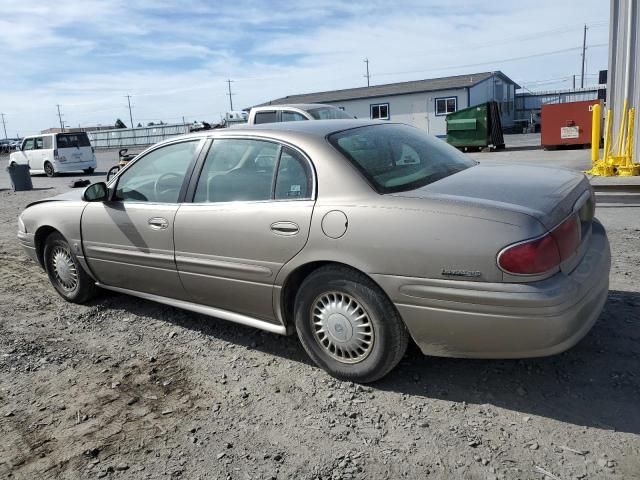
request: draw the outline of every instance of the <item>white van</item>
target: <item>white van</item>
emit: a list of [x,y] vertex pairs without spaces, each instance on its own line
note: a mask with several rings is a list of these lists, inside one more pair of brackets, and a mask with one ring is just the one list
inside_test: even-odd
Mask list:
[[85,131],[73,133],[44,134],[24,137],[18,151],[11,153],[9,163],[24,164],[29,165],[31,173],[44,173],[51,177],[59,173],[81,170],[88,174],[93,173],[97,165],[94,150]]

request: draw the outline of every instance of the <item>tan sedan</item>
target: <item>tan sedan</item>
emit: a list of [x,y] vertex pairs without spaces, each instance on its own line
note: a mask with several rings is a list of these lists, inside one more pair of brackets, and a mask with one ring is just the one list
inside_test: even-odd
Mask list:
[[81,196],[73,192],[28,206],[19,219],[19,238],[26,251],[45,268],[55,289],[68,301],[85,302],[101,287],[282,334],[297,333],[308,355],[321,367],[340,378],[369,383],[386,375],[401,359],[411,338],[427,355],[496,358],[539,356],[565,351],[585,335],[598,317],[607,297],[610,260],[608,240],[602,225],[594,218],[594,196],[586,176],[569,170],[524,166],[479,165],[440,140],[402,124],[351,120],[326,120],[203,132],[161,142],[142,153],[107,184],[91,184]]

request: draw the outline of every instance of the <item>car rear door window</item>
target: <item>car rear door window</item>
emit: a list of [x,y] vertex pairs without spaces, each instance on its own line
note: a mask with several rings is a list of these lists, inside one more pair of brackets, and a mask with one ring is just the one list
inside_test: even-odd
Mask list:
[[281,114],[281,121],[283,122],[294,121],[304,121],[308,119],[303,115],[297,112],[291,111],[282,111]]
[[43,139],[42,137],[38,137],[34,139],[34,149],[38,150],[43,149],[43,143],[44,145]]
[[273,142],[250,139],[215,139],[208,153],[196,187],[194,202],[198,203],[207,202],[256,201],[270,200],[273,182],[273,178],[279,145]]
[[53,144],[51,136],[45,136],[47,137],[43,137],[43,148],[48,150],[53,148],[52,144]]
[[254,123],[257,124],[269,123],[273,123],[277,121],[277,116],[275,111],[266,111],[262,112],[257,112],[254,119]]
[[312,177],[309,163],[295,151],[289,148],[285,147],[282,151],[278,165],[278,169],[275,188],[275,200],[283,200],[308,199],[312,196]]
[[135,160],[135,162],[123,172],[118,179],[115,196],[117,200],[128,202],[177,203],[185,177],[199,144],[199,140],[192,140],[183,142],[162,146]]

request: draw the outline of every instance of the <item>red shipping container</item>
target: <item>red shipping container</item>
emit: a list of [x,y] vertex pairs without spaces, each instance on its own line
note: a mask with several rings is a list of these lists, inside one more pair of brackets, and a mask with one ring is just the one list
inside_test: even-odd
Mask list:
[[544,148],[550,148],[566,145],[583,145],[588,146],[591,144],[592,118],[592,106],[601,102],[597,99],[592,100],[553,104],[543,104],[541,110],[541,143]]

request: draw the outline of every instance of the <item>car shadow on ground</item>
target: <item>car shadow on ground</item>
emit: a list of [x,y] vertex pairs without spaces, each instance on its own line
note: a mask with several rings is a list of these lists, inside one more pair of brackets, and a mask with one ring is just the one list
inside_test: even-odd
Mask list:
[[[73,172],[60,172],[56,173],[55,178],[61,178],[84,177],[105,177],[107,173],[106,171],[97,171],[97,170],[92,173],[88,174],[81,171]],[[30,175],[35,178],[45,178],[48,176],[44,173]]]
[[[369,386],[382,391],[391,391],[410,395],[416,399],[436,399],[480,405],[490,405],[510,410],[524,416],[540,416],[581,426],[640,434],[640,414],[637,407],[640,394],[640,304],[640,293],[612,290],[600,319],[586,337],[573,348],[562,354],[550,357],[519,360],[480,360],[425,357],[413,343],[402,362],[387,377]],[[108,293],[95,302],[99,305],[161,320],[235,344],[313,366],[295,336],[285,337],[130,297]]]

